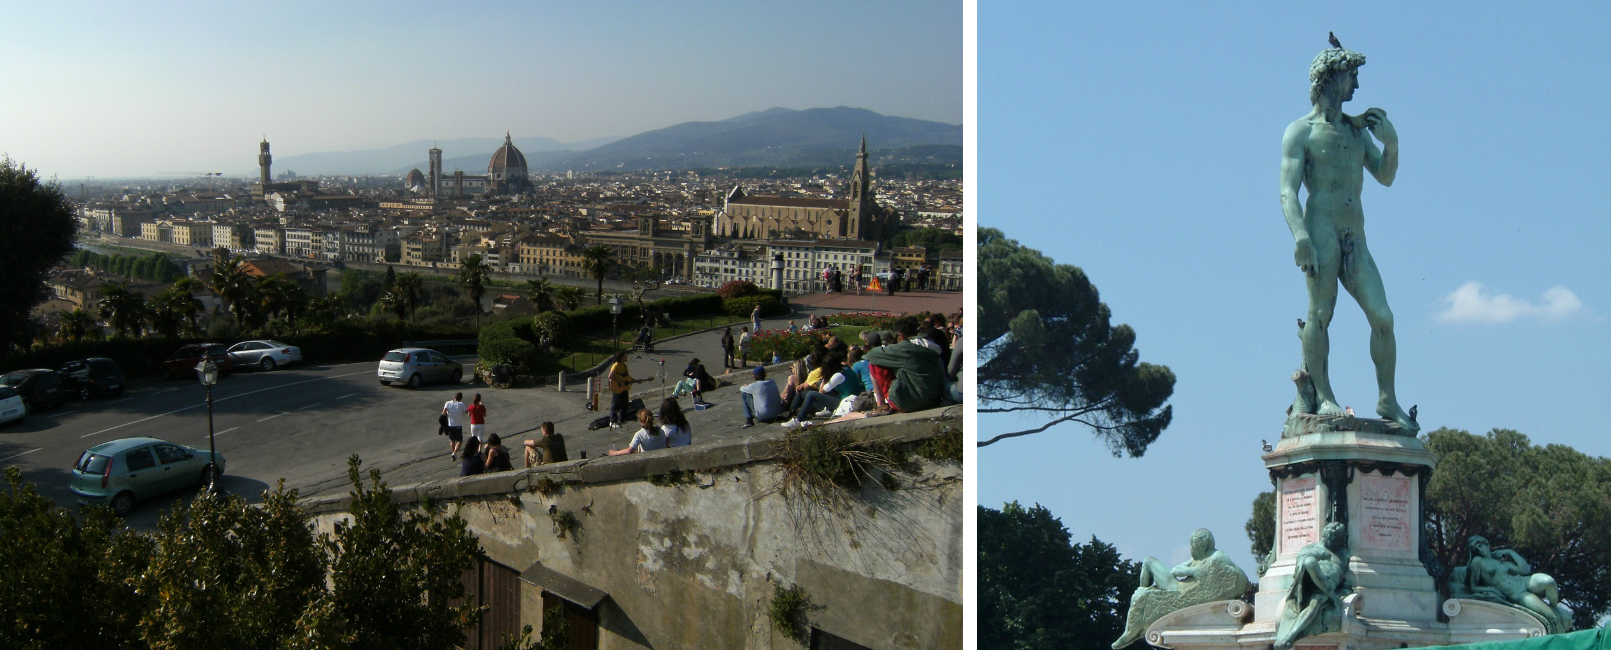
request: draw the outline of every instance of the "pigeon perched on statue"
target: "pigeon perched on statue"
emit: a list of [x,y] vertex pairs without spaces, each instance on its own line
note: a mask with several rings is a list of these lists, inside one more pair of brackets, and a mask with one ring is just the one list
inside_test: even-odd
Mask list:
[[1339,49],[1343,49],[1339,41],[1335,36],[1333,32],[1328,32],[1328,39],[1330,44],[1332,48]]

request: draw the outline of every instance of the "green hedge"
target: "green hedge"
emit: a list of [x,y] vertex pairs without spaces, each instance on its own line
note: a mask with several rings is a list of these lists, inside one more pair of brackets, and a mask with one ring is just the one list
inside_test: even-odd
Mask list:
[[764,295],[750,296],[723,300],[723,310],[729,315],[736,317],[749,317],[757,303],[761,306],[762,317],[786,315],[789,311],[788,307],[777,296]]

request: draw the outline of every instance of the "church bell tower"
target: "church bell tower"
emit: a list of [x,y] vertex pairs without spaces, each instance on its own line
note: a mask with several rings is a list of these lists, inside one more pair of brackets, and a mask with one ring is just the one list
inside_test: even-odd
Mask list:
[[866,138],[863,134],[850,185],[849,196],[849,214],[844,232],[845,236],[854,239],[860,239],[869,228],[869,224],[873,211],[873,203],[870,188],[870,173],[867,162]]

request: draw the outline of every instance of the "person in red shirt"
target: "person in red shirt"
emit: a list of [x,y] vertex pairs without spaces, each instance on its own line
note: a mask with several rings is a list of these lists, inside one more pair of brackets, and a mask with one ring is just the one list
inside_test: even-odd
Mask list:
[[482,402],[482,398],[480,394],[475,394],[472,403],[466,410],[470,420],[470,435],[477,440],[478,445],[484,442],[484,438],[483,434],[486,420],[486,408]]

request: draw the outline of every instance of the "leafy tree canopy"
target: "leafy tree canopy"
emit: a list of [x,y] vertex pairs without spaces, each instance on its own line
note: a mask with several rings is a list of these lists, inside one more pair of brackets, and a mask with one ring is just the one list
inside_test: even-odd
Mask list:
[[7,157],[0,157],[0,276],[6,280],[0,283],[0,304],[7,307],[0,311],[0,352],[25,346],[33,340],[35,327],[29,317],[31,308],[48,298],[46,283],[50,269],[70,253],[77,230],[73,206],[63,194],[58,182],[42,183],[36,172]]
[[925,246],[932,252],[948,250],[961,250],[963,246],[963,240],[961,236],[949,230],[938,228],[922,228],[900,231],[890,239],[889,246]]
[[1134,346],[1136,334],[1128,325],[1110,325],[1110,311],[1079,267],[1055,263],[1040,252],[1021,245],[994,228],[979,229],[978,284],[978,333],[982,364],[978,370],[979,413],[1039,414],[1049,418],[1042,426],[1001,434],[979,443],[981,447],[1009,438],[1041,432],[1063,423],[1076,422],[1094,429],[1116,456],[1140,457],[1171,421],[1173,408],[1164,404],[1172,394],[1175,376],[1166,366],[1140,362]]
[[1089,544],[1072,544],[1068,530],[1040,504],[1027,509],[1012,501],[999,511],[980,506],[978,512],[978,647],[1007,650],[1107,650],[1110,643],[1122,635],[1130,598],[1139,581],[1140,565],[1122,558],[1113,546],[1092,538]]

